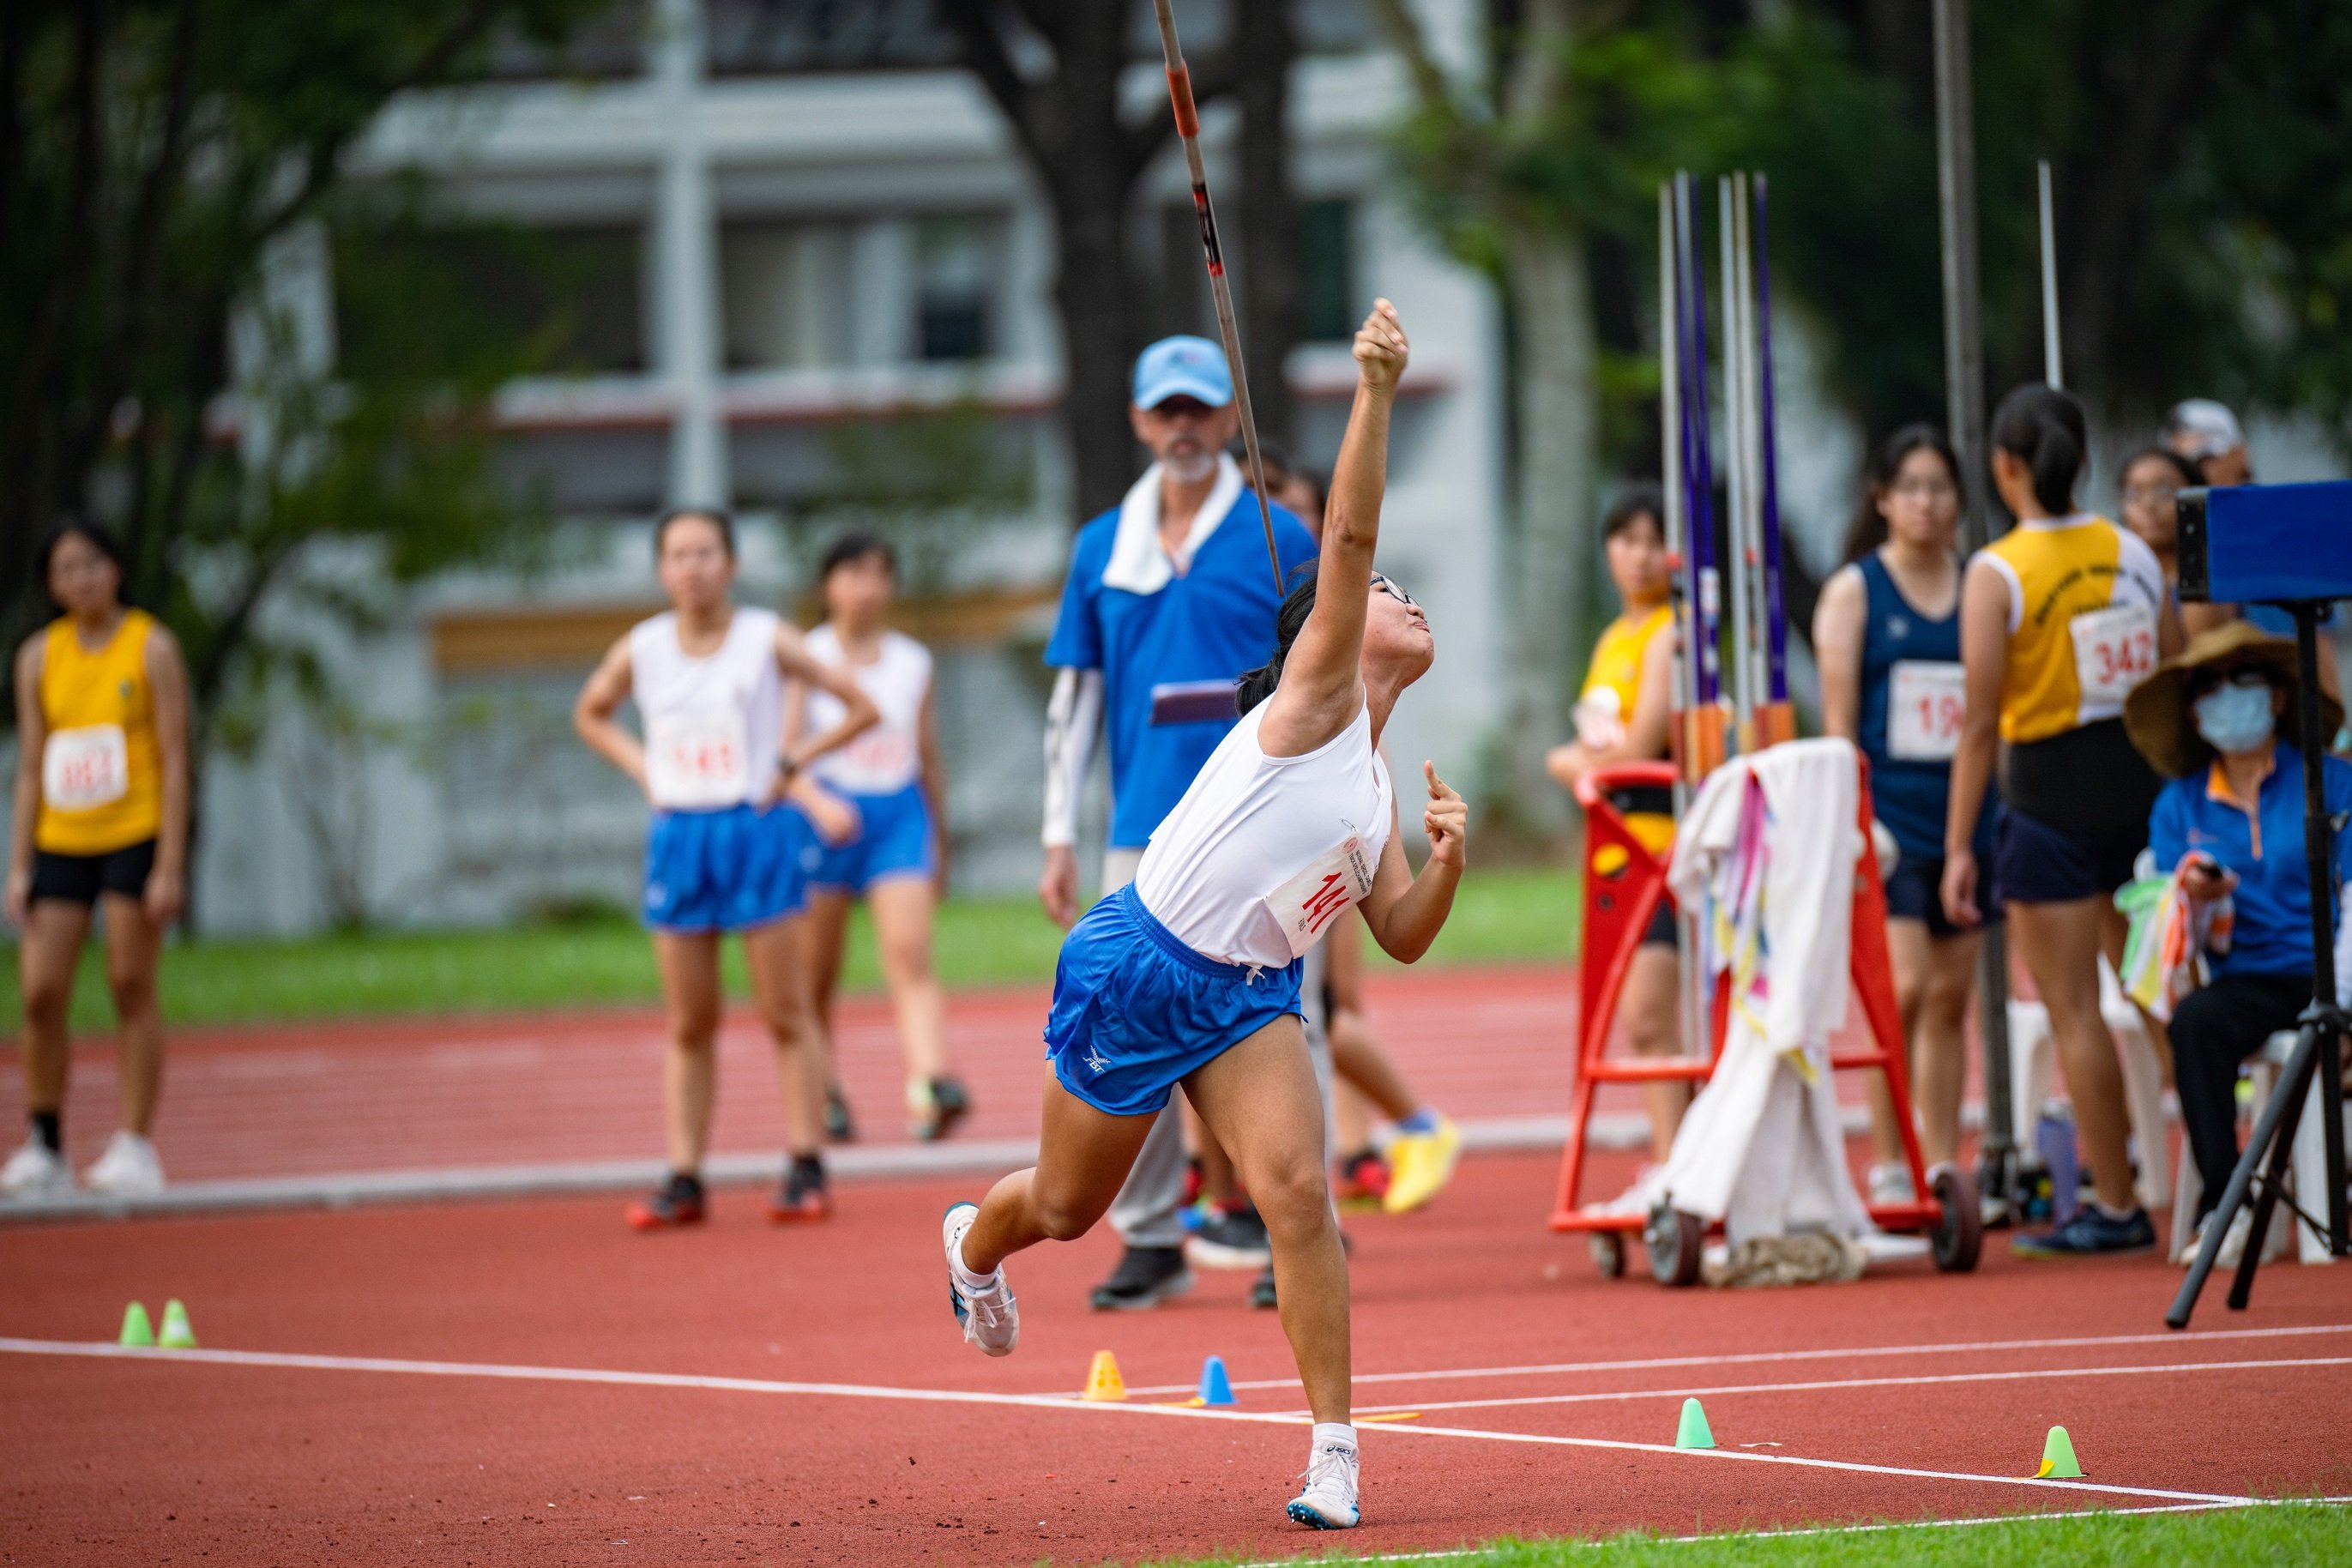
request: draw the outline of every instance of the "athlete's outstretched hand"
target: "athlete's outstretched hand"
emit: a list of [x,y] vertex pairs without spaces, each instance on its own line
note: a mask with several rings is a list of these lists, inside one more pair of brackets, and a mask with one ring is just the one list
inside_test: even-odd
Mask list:
[[1466,837],[1466,805],[1462,797],[1435,773],[1433,763],[1424,761],[1424,773],[1430,799],[1424,812],[1423,827],[1431,845],[1432,859],[1460,869],[1464,863]]
[[1374,392],[1393,392],[1409,359],[1409,344],[1395,309],[1386,298],[1378,299],[1354,341],[1353,352],[1363,384]]

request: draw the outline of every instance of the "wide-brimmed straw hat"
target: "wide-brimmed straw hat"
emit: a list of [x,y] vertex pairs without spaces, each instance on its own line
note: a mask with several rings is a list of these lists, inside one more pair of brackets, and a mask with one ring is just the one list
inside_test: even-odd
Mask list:
[[[2260,669],[2287,693],[2282,727],[2292,733],[2299,689],[2296,646],[2244,621],[2234,621],[2198,635],[2132,691],[2125,702],[2124,721],[2132,743],[2157,770],[2171,777],[2188,776],[2207,765],[2215,757],[2215,750],[2198,731],[2187,691],[2198,672]],[[2319,696],[2322,731],[2331,738],[2345,723],[2343,706],[2323,691]]]

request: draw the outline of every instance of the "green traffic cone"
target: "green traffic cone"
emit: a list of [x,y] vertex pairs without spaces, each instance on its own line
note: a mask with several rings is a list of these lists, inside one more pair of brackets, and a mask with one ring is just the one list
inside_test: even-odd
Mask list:
[[2043,1455],[2036,1474],[2036,1479],[2084,1479],[2084,1473],[2079,1466],[2069,1435],[2063,1426],[2053,1426],[2046,1438]]
[[1717,1447],[1706,1416],[1697,1397],[1686,1397],[1682,1406],[1675,1444],[1677,1448],[1711,1449]]
[[126,1308],[119,1340],[120,1344],[126,1347],[153,1347],[156,1343],[156,1338],[146,1310],[142,1302],[133,1300]]
[[157,1342],[162,1348],[181,1349],[195,1349],[197,1343],[184,1306],[177,1298],[167,1301]]

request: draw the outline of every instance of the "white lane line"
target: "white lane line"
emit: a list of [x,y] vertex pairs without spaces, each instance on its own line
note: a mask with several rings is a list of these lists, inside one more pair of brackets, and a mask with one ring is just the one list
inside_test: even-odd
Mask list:
[[1446,1401],[1416,1401],[1406,1405],[1355,1406],[1358,1415],[1409,1410],[1423,1412],[1626,1402],[1652,1399],[1827,1391],[2089,1377],[2131,1376],[2177,1373],[2352,1366],[2352,1356],[2149,1364],[2116,1367],[2064,1367],[1965,1373],[1660,1388]]
[[[125,1347],[113,1343],[0,1338],[0,1352],[99,1359],[161,1361],[299,1370],[339,1371],[870,1399],[913,1403],[974,1405],[1111,1413],[1290,1426],[1307,1424],[1289,1414],[1231,1411],[1153,1404],[1088,1402],[1068,1397],[592,1369],[209,1349],[176,1351]],[[1811,1468],[1874,1475],[2211,1503],[2252,1501],[2242,1495],[2192,1492],[2116,1485],[2100,1481],[2066,1481],[1884,1466],[1745,1450],[1678,1448],[1670,1445],[1401,1424],[1375,1424],[1368,1430]]]
[[[1391,1373],[1355,1373],[1355,1384],[1679,1369],[1717,1366],[1769,1364],[1814,1361],[1966,1354],[2016,1351],[2099,1349],[2152,1344],[2188,1344],[2204,1341],[2252,1340],[2352,1333],[2352,1323],[2087,1337],[1946,1342],[1896,1346],[1812,1349],[1572,1363],[1559,1363]],[[1235,1389],[1284,1389],[1300,1386],[1295,1377],[1234,1381]],[[1192,1393],[1193,1384],[1128,1387],[1131,1394]]]

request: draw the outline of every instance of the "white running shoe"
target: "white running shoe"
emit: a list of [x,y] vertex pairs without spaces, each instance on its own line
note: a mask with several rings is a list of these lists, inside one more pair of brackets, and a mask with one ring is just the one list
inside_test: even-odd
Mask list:
[[1906,1164],[1897,1163],[1872,1163],[1867,1173],[1868,1202],[1874,1205],[1891,1205],[1916,1202],[1917,1194]]
[[164,1177],[154,1146],[147,1138],[126,1130],[117,1130],[100,1158],[83,1172],[83,1184],[90,1191],[128,1197],[154,1195],[164,1190]]
[[0,1193],[13,1198],[28,1199],[59,1195],[72,1192],[74,1185],[69,1169],[59,1155],[47,1147],[37,1136],[28,1136],[26,1142],[0,1168]]
[[1638,1167],[1634,1181],[1622,1194],[1606,1203],[1590,1206],[1591,1212],[1606,1215],[1646,1217],[1664,1195],[1665,1166],[1645,1161]]
[[1287,1505],[1287,1514],[1294,1521],[1319,1530],[1355,1529],[1360,1519],[1359,1501],[1360,1456],[1350,1427],[1318,1424],[1308,1468],[1304,1473],[1306,1486],[1300,1496]]
[[943,1246],[949,1267],[951,1306],[966,1340],[994,1358],[1008,1355],[1016,1348],[1019,1335],[1018,1306],[1000,1266],[992,1284],[976,1286],[961,1255],[961,1242],[980,1214],[977,1205],[968,1202],[950,1205],[943,1219]]

